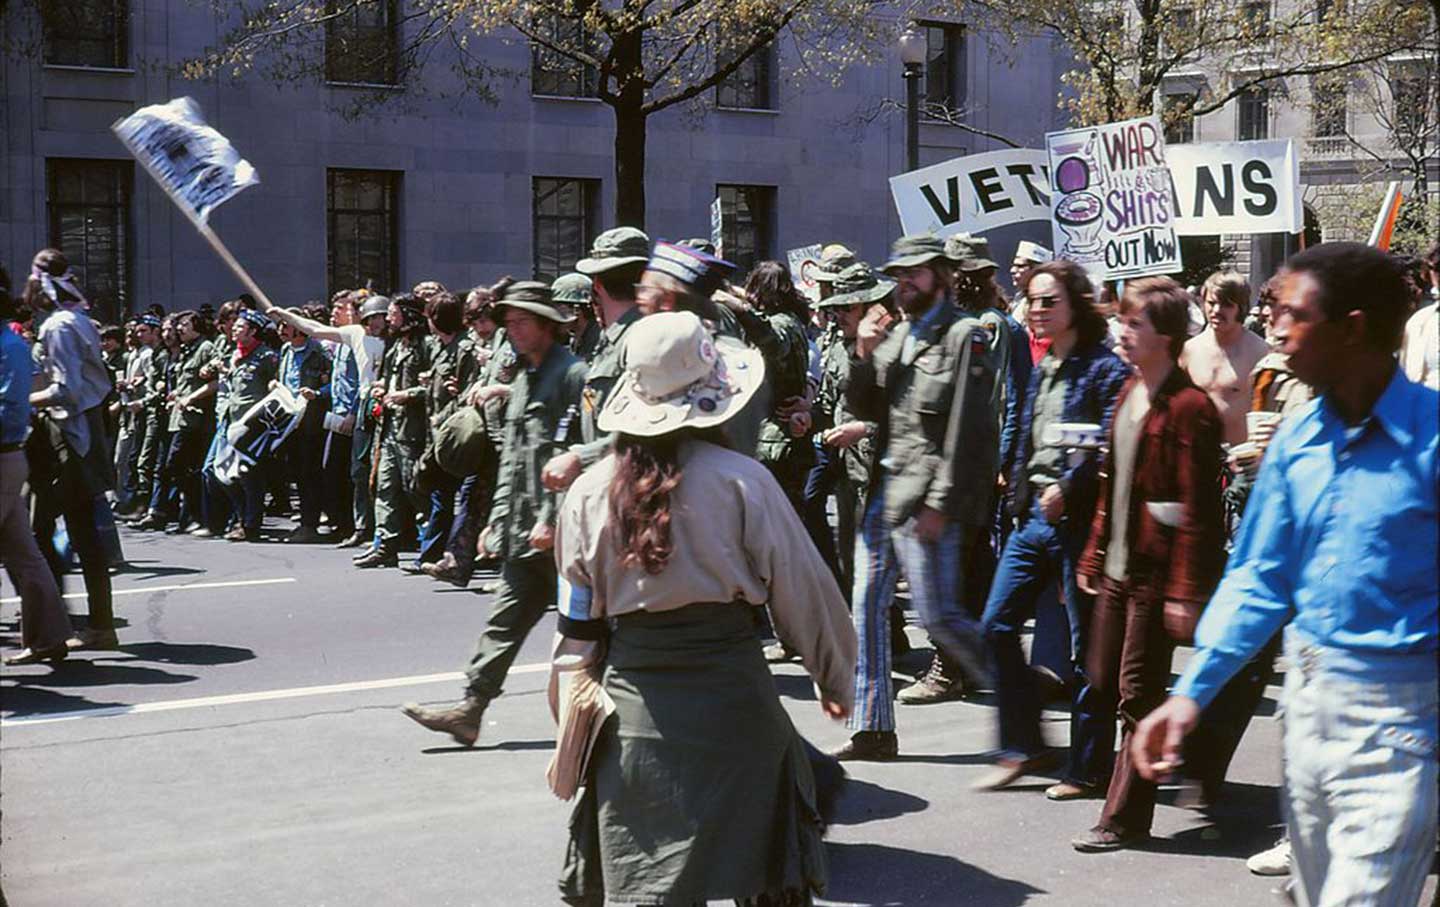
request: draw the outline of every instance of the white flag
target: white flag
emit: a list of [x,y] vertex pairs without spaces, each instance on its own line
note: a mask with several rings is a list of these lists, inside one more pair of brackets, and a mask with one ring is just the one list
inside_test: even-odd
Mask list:
[[183,97],[162,105],[147,106],[113,124],[112,129],[129,150],[166,189],[178,204],[188,207],[203,224],[213,209],[240,191],[259,182],[258,175],[248,161],[243,159],[224,136],[204,122],[198,106],[191,98]]

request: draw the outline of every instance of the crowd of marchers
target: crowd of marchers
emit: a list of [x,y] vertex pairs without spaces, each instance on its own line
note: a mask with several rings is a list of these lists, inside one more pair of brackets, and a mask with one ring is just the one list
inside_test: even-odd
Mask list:
[[[659,641],[683,641],[692,660],[802,660],[829,716],[846,718],[850,740],[828,755],[771,723],[741,727],[775,743],[778,763],[744,769],[794,785],[815,816],[784,795],[729,821],[735,828],[823,825],[847,761],[891,761],[901,752],[897,709],[993,693],[998,742],[976,788],[999,791],[1031,775],[1059,776],[1046,798],[1097,800],[1098,820],[1073,840],[1082,853],[1134,847],[1149,838],[1159,781],[1179,780],[1182,802],[1201,808],[1223,798],[1229,764],[1284,651],[1291,738],[1309,732],[1326,742],[1286,761],[1290,835],[1251,869],[1295,876],[1308,904],[1413,903],[1435,835],[1436,411],[1440,245],[1421,260],[1337,242],[1302,251],[1258,289],[1230,271],[1188,288],[1165,276],[1105,283],[1030,241],[1013,250],[1007,296],[986,238],[903,236],[878,266],[839,244],[824,245],[814,299],[799,292],[786,265],[766,260],[742,276],[706,241],[655,242],[633,227],[600,233],[586,257],[552,284],[512,279],[457,292],[430,280],[388,297],[363,288],[290,309],[244,296],[195,311],[150,310],[114,327],[91,321],[81,281],[58,250],[39,252],[19,293],[0,296],[0,552],[22,599],[22,649],[9,664],[60,661],[73,649],[116,647],[108,570],[120,556],[116,524],[240,543],[261,539],[267,516],[295,515],[285,542],[355,548],[356,569],[391,568],[465,587],[483,564],[497,572],[492,609],[469,659],[461,701],[446,707],[404,706],[415,722],[472,746],[522,644],[547,609],[558,608],[557,664],[606,665],[620,705],[618,739],[578,808],[563,888],[572,903],[685,888],[685,872],[626,875],[656,856],[620,831],[640,821],[677,834],[686,867],[719,861],[689,895],[758,904],[804,903],[824,882],[801,832],[749,862],[732,851],[762,844],[693,831],[718,819],[684,796],[718,782],[698,764],[648,783],[632,775],[676,755],[634,741],[683,723],[673,689],[614,680],[680,667]],[[236,470],[225,453],[275,387],[307,403],[281,444]],[[899,602],[907,603],[935,652],[923,676],[896,690],[896,657],[912,643]],[[58,590],[70,554],[84,573],[89,615],[71,622]],[[1041,711],[1069,707],[1067,748],[1043,737]],[[742,649],[704,649],[705,633],[728,632],[743,614]],[[1356,728],[1337,731],[1327,717],[1353,694]],[[1368,818],[1368,831],[1325,835],[1324,826]],[[1172,656],[1183,645],[1197,650],[1173,685]],[[676,804],[637,808],[667,784]],[[1343,800],[1367,778],[1392,789]],[[715,538],[702,545],[686,526],[700,519]],[[1387,894],[1361,896],[1380,877]]]

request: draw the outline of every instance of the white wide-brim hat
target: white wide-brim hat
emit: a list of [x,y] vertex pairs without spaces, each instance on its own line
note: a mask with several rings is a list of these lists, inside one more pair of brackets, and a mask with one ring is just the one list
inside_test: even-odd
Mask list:
[[644,317],[631,326],[625,336],[626,369],[596,421],[602,432],[618,432],[641,437],[659,436],[685,427],[704,428],[720,425],[741,411],[764,380],[765,365],[761,353],[735,339],[713,336],[697,316],[689,312],[667,312]]

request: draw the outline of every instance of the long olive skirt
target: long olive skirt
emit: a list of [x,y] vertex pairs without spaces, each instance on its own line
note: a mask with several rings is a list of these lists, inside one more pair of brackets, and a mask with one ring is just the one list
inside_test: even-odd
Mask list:
[[572,815],[565,866],[560,883],[562,897],[571,904],[695,905],[711,900],[732,900],[748,904],[799,905],[824,888],[826,872],[812,773],[799,738],[782,706],[756,636],[749,606],[705,603],[657,614],[641,613],[619,619],[610,638],[604,684],[617,706],[595,746],[587,786]]

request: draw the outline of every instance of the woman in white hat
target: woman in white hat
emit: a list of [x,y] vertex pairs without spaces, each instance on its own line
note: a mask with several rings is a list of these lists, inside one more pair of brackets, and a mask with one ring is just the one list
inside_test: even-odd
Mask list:
[[616,433],[615,451],[583,474],[569,490],[559,521],[555,550],[562,583],[557,654],[586,663],[616,703],[615,719],[605,724],[590,760],[584,795],[576,808],[561,889],[567,903],[687,904],[732,899],[744,905],[801,905],[824,887],[825,871],[814,779],[800,739],[781,706],[755,634],[752,609],[768,603],[778,630],[795,646],[817,685],[824,714],[841,719],[851,710],[856,640],[842,594],[775,479],[757,461],[720,446],[718,427],[742,409],[763,381],[763,358],[754,349],[718,348],[698,317],[687,312],[660,313],[637,321],[626,336],[627,369],[599,416],[599,429]]

